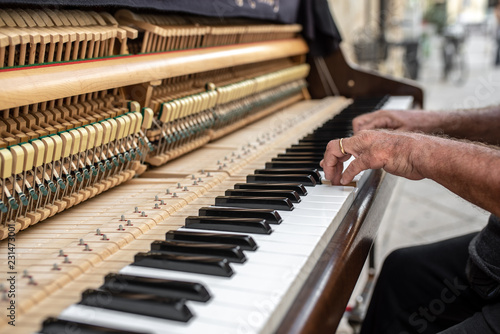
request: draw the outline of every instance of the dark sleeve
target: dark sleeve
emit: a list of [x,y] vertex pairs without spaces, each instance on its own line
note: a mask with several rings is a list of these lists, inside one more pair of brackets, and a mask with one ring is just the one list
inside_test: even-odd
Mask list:
[[471,317],[456,325],[446,330],[439,333],[440,334],[475,334],[479,333],[484,334],[496,334],[500,333],[500,302],[490,304],[484,307],[481,312],[476,313]]

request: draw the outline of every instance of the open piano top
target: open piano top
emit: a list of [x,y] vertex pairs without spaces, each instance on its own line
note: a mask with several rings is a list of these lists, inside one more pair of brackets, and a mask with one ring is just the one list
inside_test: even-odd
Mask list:
[[[104,0],[96,12],[77,1],[66,7],[13,7],[0,10],[0,143],[1,229],[2,281],[14,275],[16,282],[15,296],[4,285],[3,309],[15,302],[15,332],[55,332],[78,323],[91,334],[110,327],[118,331],[171,333],[198,332],[316,332],[335,329],[372,243],[393,182],[383,171],[366,172],[354,187],[319,185],[317,162],[327,140],[350,135],[351,117],[394,102],[371,98],[387,94],[413,96],[398,100],[406,107],[423,102],[420,88],[349,67],[340,50],[330,46],[318,53],[309,28],[319,21],[298,19],[307,30],[304,34],[316,54],[309,53],[296,18],[308,5],[294,0],[286,8],[263,3],[222,1],[226,15],[207,13],[215,17],[195,16],[205,9],[202,1],[190,9],[177,2],[167,2],[164,11],[149,11],[155,2],[144,2],[144,8],[130,8],[128,0],[119,11]],[[167,298],[159,301],[154,289],[129,292],[124,286],[142,285],[140,277],[148,277],[143,286],[168,285],[165,279],[177,280]],[[99,303],[103,288],[109,298],[110,288],[102,283],[109,272],[108,280],[119,279],[123,294],[113,296],[114,302]],[[249,211],[276,208],[284,220],[279,225],[267,214]],[[236,260],[226,252],[244,236],[254,241],[257,249],[251,252],[245,242],[230,249]],[[211,296],[208,300],[191,300],[193,286],[200,295],[205,288]],[[0,332],[13,333],[7,317],[0,319]],[[298,184],[306,184],[308,196],[298,194]],[[42,331],[41,324],[48,316],[54,317]],[[256,21],[249,18],[271,19],[280,22]],[[335,30],[329,31],[329,41],[334,42]],[[225,242],[228,233],[240,236]],[[246,208],[243,215],[233,208]],[[322,56],[329,48],[337,51]]]

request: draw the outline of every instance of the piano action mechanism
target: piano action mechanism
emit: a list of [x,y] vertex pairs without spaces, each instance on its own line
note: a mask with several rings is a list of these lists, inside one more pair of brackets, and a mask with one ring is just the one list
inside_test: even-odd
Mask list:
[[[36,332],[48,315],[66,321],[86,322],[71,314],[71,308],[92,307],[82,299],[82,290],[102,288],[104,276],[110,272],[126,274],[131,263],[140,263],[137,253],[153,250],[151,243],[188,224],[201,230],[202,219],[213,230],[221,230],[209,209],[199,210],[221,201],[221,206],[241,206],[248,208],[249,196],[232,205],[228,189],[241,187],[260,204],[259,195],[272,204],[272,189],[246,189],[261,184],[283,182],[281,172],[305,181],[304,168],[314,174],[320,150],[309,143],[284,160],[276,158],[274,172],[261,169],[280,153],[325,123],[353,102],[347,99],[387,94],[412,95],[420,105],[423,98],[421,90],[407,83],[400,83],[349,67],[340,51],[326,58],[308,56],[308,46],[300,36],[301,26],[258,22],[240,18],[220,19],[187,15],[146,14],[125,10],[109,13],[78,10],[24,9],[0,9],[0,188],[0,227],[3,294],[0,305],[4,309],[15,304],[15,328],[8,323],[12,318],[0,317],[0,333]],[[357,187],[338,187],[340,203],[329,223],[305,239],[316,240],[307,254],[281,254],[285,260],[303,259],[277,299],[263,300],[263,307],[274,306],[262,314],[247,306],[249,318],[227,318],[233,302],[219,301],[216,292],[264,295],[265,290],[238,291],[238,282],[234,287],[206,286],[213,299],[201,307],[191,300],[187,304],[193,317],[184,329],[207,328],[217,331],[219,320],[228,329],[262,332],[308,332],[336,328],[372,242],[393,182],[381,170],[367,173]],[[278,235],[278,246],[294,252],[294,241],[283,240],[287,235],[297,240],[293,224],[271,225],[261,220],[233,212],[257,233],[253,238],[263,251],[268,247],[261,234]],[[271,247],[269,258],[243,252],[263,272],[281,264],[270,262],[276,251]],[[248,269],[220,258],[223,268],[236,268],[234,277]],[[85,318],[88,324],[112,327],[104,319]],[[178,318],[173,320],[172,332],[184,332]],[[252,282],[266,281],[266,276],[249,274]],[[231,222],[230,233],[245,231]],[[15,276],[14,294],[6,281]],[[367,77],[380,83],[374,86],[366,84]],[[183,298],[176,305],[186,313]],[[176,255],[192,251],[175,249]],[[204,311],[216,317],[207,320]],[[149,318],[144,312],[135,319]],[[313,161],[300,161],[301,155]],[[335,92],[343,96],[326,97]],[[212,304],[216,310],[204,310]]]

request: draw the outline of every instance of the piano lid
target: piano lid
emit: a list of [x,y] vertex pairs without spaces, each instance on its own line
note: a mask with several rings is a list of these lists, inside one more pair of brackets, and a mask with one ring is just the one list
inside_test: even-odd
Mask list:
[[303,35],[309,44],[312,56],[326,56],[336,50],[341,41],[341,37],[330,12],[327,0],[216,0],[212,1],[202,0],[0,0],[0,4],[24,7],[29,6],[50,6],[54,9],[74,8],[112,11],[116,9],[127,8],[137,11],[151,10],[156,11],[178,12],[222,18],[227,17],[239,17],[266,20],[282,23],[300,23],[303,27]]

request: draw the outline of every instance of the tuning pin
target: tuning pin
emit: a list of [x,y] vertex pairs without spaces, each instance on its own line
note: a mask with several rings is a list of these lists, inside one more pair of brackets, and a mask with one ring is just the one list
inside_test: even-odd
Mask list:
[[141,213],[141,217],[147,217],[146,213],[144,212],[146,211],[142,211]]
[[96,235],[101,235],[101,232],[99,228],[97,228],[96,231]]
[[184,186],[183,191],[188,191],[188,187],[186,186]]
[[181,183],[177,183],[177,188],[179,189],[183,188],[182,187]]
[[92,251],[92,248],[91,250],[88,244],[85,244],[84,252],[85,251]]
[[198,185],[197,181],[195,180],[194,179],[193,184],[194,186]]
[[63,253],[65,252],[61,249],[60,251],[59,249],[59,255],[58,256],[62,257],[63,256],[67,256]]
[[71,260],[70,262],[69,257],[65,256],[63,263],[71,263]]
[[159,205],[157,204],[159,203],[155,203],[153,210],[154,209],[160,209]]
[[118,228],[119,231],[121,231],[125,230],[123,226],[123,225],[120,224]]
[[158,195],[155,195],[155,197],[154,201],[159,201],[159,199]]
[[79,245],[85,245],[84,239],[82,238],[80,239],[79,240]]
[[60,270],[60,269],[57,263],[54,263],[53,266],[52,270]]
[[164,200],[160,200],[160,205],[165,205],[165,204]]
[[105,240],[106,241],[110,239],[108,238],[107,238],[106,234],[102,234],[102,239],[100,240]]
[[166,193],[167,195],[171,194],[169,188],[166,189]]
[[194,180],[196,179],[195,175],[193,174],[192,173],[191,179]]
[[127,220],[126,226],[133,226],[132,222],[130,221],[132,220]]
[[140,213],[140,212],[137,206],[136,208],[135,206],[134,213]]
[[29,280],[28,284],[31,285],[37,285],[37,284],[32,276],[29,276]]
[[28,270],[24,269],[26,270],[23,270],[23,276],[21,277],[30,277],[29,272],[28,274]]
[[126,221],[125,216],[126,215],[121,215],[120,221]]
[[174,192],[172,195],[172,197],[176,198],[177,196],[178,198],[177,193]]

